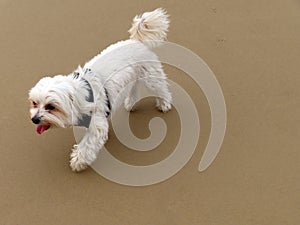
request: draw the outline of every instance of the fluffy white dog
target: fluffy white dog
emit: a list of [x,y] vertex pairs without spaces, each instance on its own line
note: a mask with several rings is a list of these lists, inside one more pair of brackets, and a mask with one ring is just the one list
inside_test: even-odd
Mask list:
[[157,107],[160,111],[165,112],[169,111],[171,107],[172,96],[168,89],[168,84],[166,80],[166,75],[157,56],[151,49],[160,41],[165,40],[169,25],[168,16],[164,10],[159,8],[151,12],[147,12],[134,18],[130,31],[130,39],[118,42],[105,49],[101,53],[85,64],[83,68],[79,67],[76,71],[68,75],[59,75],[52,77],[43,77],[29,92],[29,99],[31,103],[30,113],[32,122],[37,125],[36,131],[40,134],[52,127],[59,127],[64,128],[72,126],[85,126],[88,128],[86,134],[78,145],[75,144],[71,154],[70,165],[73,171],[79,171],[83,170],[95,160],[99,151],[108,139],[108,116],[121,105],[116,100],[119,96],[119,94],[124,95],[124,88],[128,89],[124,102],[125,109],[130,111],[138,98],[138,92],[137,87],[138,83],[142,84],[156,96]]

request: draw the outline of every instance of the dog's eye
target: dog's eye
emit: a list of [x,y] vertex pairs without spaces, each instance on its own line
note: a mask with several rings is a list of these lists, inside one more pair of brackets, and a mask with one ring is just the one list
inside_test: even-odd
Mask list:
[[45,106],[45,109],[48,110],[54,110],[55,108],[56,107],[50,104],[49,104]]
[[32,101],[33,106],[36,107],[37,105],[38,104],[34,101]]

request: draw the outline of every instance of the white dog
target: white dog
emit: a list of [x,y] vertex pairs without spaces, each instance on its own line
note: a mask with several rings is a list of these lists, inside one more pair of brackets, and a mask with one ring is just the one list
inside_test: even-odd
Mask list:
[[74,145],[71,155],[70,165],[73,171],[79,171],[83,170],[95,160],[99,151],[108,139],[108,115],[119,107],[116,100],[125,87],[129,89],[126,96],[124,96],[124,105],[126,110],[130,111],[138,98],[137,83],[141,83],[157,97],[157,107],[160,111],[165,112],[169,111],[171,107],[172,96],[168,89],[168,84],[166,80],[166,75],[156,54],[150,49],[155,46],[157,41],[161,41],[165,40],[169,25],[168,14],[162,9],[157,9],[151,12],[147,12],[134,18],[131,29],[129,30],[130,36],[129,40],[118,42],[110,46],[85,64],[83,68],[79,67],[76,71],[66,76],[60,75],[53,77],[43,77],[29,92],[29,99],[31,103],[30,111],[32,122],[38,125],[36,131],[40,134],[51,127],[60,127],[64,128],[72,126],[85,126],[88,128],[86,134],[78,145]]

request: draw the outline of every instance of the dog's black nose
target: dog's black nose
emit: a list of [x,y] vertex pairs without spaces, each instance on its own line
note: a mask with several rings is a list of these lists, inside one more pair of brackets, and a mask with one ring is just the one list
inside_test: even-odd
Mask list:
[[31,119],[34,124],[39,124],[40,123],[40,119],[37,117],[35,116]]

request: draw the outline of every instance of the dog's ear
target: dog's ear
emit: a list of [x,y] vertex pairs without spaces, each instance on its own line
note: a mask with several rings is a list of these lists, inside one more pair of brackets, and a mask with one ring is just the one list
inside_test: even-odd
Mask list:
[[28,98],[28,99],[30,106],[30,107],[35,108],[37,105],[37,103],[33,100],[30,98]]

